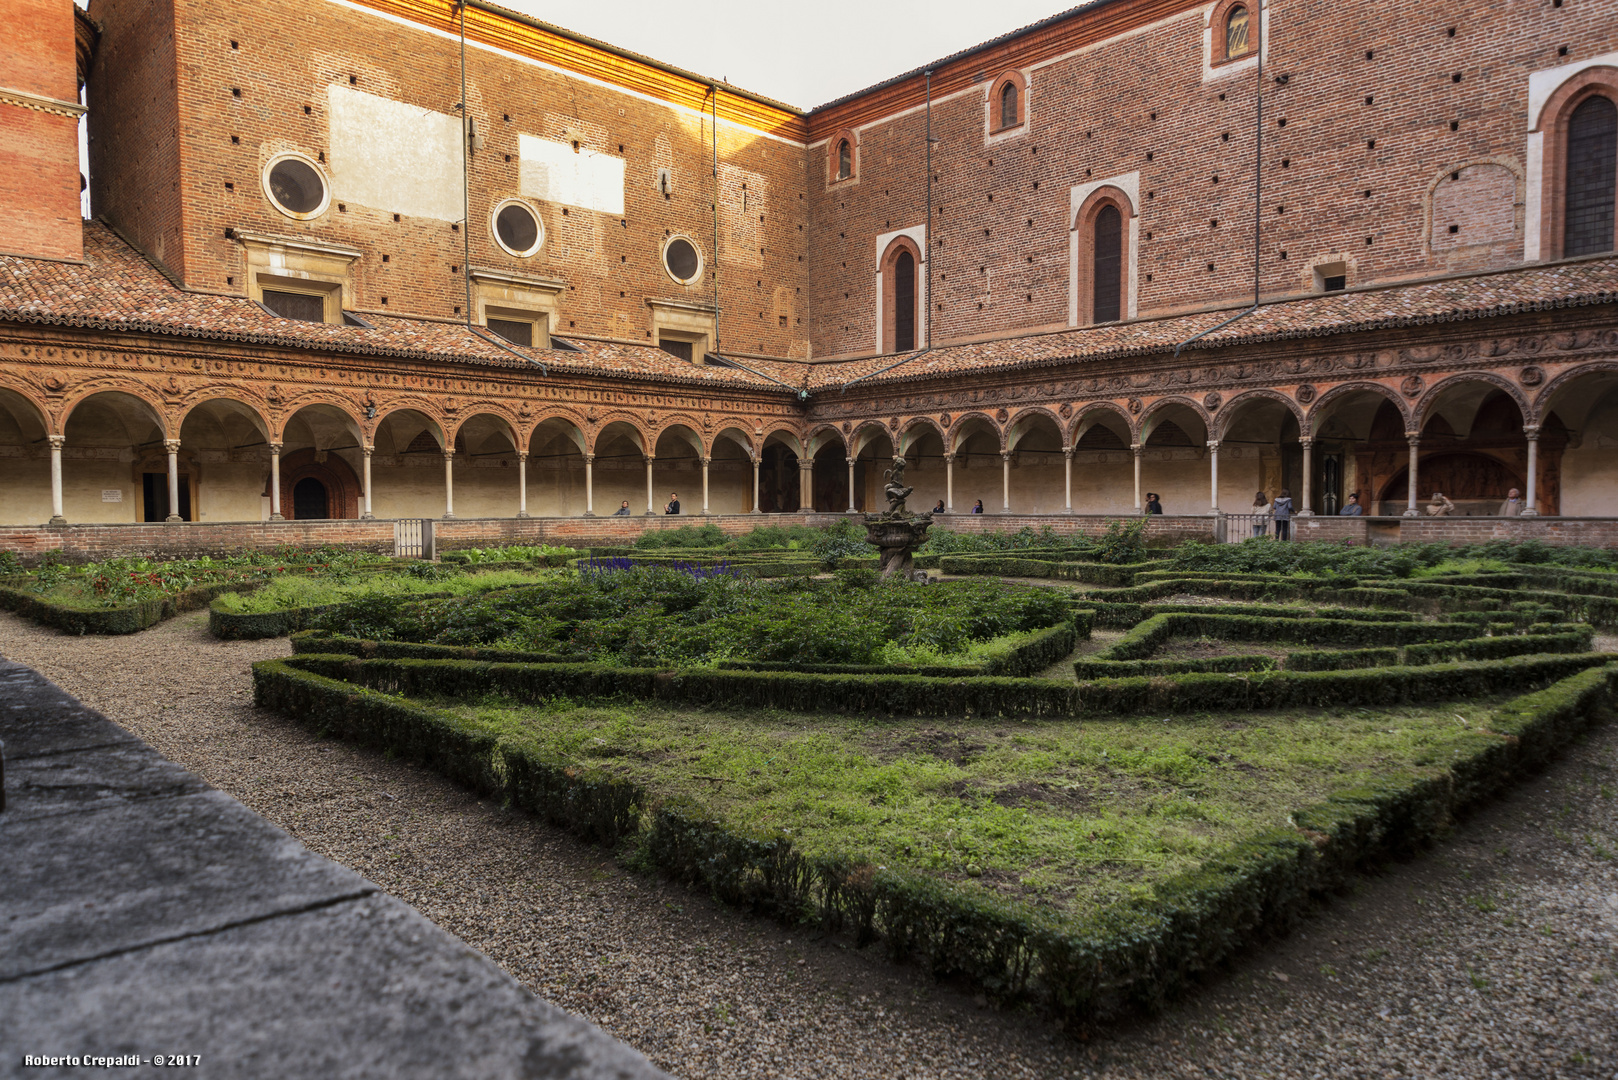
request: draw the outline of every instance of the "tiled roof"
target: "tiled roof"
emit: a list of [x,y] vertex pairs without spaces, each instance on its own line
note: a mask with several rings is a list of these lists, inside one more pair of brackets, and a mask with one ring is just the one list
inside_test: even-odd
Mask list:
[[[371,329],[283,319],[243,299],[184,292],[102,224],[86,223],[83,265],[0,255],[0,320],[143,332],[404,359],[439,360],[520,369],[529,365],[457,324],[366,313]],[[977,371],[1030,369],[1171,353],[1176,345],[1231,318],[1231,309],[937,348],[909,355],[813,364],[779,360],[741,360],[751,371],[719,366],[694,366],[650,346],[567,338],[579,351],[512,348],[543,363],[556,374],[788,392],[836,389],[858,378],[863,388]],[[1618,302],[1618,256],[1604,257],[1270,303],[1189,346],[1196,351],[1292,338],[1315,337]]]
[[[244,299],[186,292],[177,287],[142,256],[101,223],[85,223],[83,265],[0,255],[0,319],[118,331],[131,331],[394,358],[444,360],[517,369],[528,367],[524,361],[456,324],[364,313],[370,328],[283,319]],[[692,365],[651,346],[569,339],[579,351],[511,348],[559,373],[673,382],[699,386],[795,389],[803,385],[805,365],[780,361],[742,361],[761,375],[724,367]]]
[[[1618,257],[1609,256],[1499,272],[1302,298],[1269,304],[1188,346],[1187,352],[1295,338],[1324,336],[1618,302]],[[1171,353],[1176,345],[1233,317],[1235,308],[1128,323],[968,344],[944,346],[913,354],[914,360],[891,356],[816,365],[807,388],[813,391],[837,388],[864,376],[863,387],[976,371],[1033,368]],[[870,377],[895,364],[892,371]]]

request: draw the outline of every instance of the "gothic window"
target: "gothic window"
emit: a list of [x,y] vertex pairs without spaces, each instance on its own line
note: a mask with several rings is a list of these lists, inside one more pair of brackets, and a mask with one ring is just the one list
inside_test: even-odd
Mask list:
[[893,264],[894,322],[894,352],[905,352],[913,350],[916,346],[916,269],[914,257],[907,249],[898,255]]
[[1246,6],[1238,5],[1231,8],[1225,20],[1224,28],[1225,40],[1225,58],[1235,58],[1245,54],[1250,50],[1249,37],[1249,12]]
[[852,177],[852,151],[849,141],[845,139],[839,142],[837,153],[837,170],[836,177],[839,181]]
[[1115,205],[1107,204],[1095,215],[1093,227],[1093,294],[1092,321],[1096,323],[1115,321],[1121,318],[1123,253],[1123,218]]
[[1018,86],[1013,82],[1007,81],[1000,91],[1000,128],[1007,128],[1015,126],[1019,123],[1018,94]]
[[1603,96],[1591,96],[1580,104],[1569,117],[1567,132],[1563,256],[1568,257],[1614,250],[1615,245],[1615,204],[1618,200],[1618,109],[1612,100]]

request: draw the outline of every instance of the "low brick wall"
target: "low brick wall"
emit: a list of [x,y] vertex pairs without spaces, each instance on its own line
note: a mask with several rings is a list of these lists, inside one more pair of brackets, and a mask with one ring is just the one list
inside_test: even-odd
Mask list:
[[[52,550],[75,562],[123,556],[216,556],[242,551],[334,545],[389,554],[393,547],[392,520],[285,521],[284,522],[105,524],[53,526],[0,526],[0,550],[16,552],[31,566]],[[1469,544],[1498,539],[1517,541],[1535,539],[1556,546],[1618,547],[1618,518],[1421,518],[1321,516],[1294,520],[1295,540],[1352,544],[1429,543]],[[843,513],[771,514],[547,518],[472,518],[433,522],[438,550],[523,544],[628,544],[645,531],[711,523],[732,536],[765,524],[829,525],[851,517]],[[1102,535],[1119,516],[1093,515],[959,515],[939,516],[936,527],[961,532],[998,532],[1048,528],[1060,534]],[[1207,541],[1213,538],[1213,518],[1200,515],[1159,515],[1150,519],[1147,542],[1164,546],[1188,539]]]

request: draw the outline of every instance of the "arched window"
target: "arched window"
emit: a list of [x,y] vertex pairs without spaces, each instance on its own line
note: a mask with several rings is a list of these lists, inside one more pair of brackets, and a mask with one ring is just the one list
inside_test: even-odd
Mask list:
[[1018,88],[1014,82],[1007,81],[1002,88],[1000,95],[1000,128],[1007,128],[1015,126],[1019,123]]
[[1115,321],[1121,318],[1123,249],[1123,218],[1115,205],[1107,204],[1094,217],[1092,321],[1096,323]]
[[1233,58],[1243,55],[1249,51],[1249,10],[1244,6],[1238,5],[1231,8],[1225,20],[1224,29],[1225,35],[1225,58]]
[[916,269],[914,256],[907,250],[899,253],[893,264],[894,320],[894,352],[912,351],[916,346]]
[[839,142],[837,153],[837,170],[836,177],[839,181],[852,177],[852,151],[849,141],[845,139]]
[[1569,257],[1613,250],[1615,246],[1615,209],[1618,205],[1618,108],[1611,99],[1599,95],[1588,98],[1575,108],[1568,120],[1566,150],[1563,255]]

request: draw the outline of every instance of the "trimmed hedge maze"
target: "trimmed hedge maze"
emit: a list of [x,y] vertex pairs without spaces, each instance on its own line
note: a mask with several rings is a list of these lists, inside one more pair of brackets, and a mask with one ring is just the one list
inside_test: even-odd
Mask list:
[[1514,574],[1362,579],[1173,572],[1139,565],[1104,582],[1024,587],[1062,600],[1068,615],[978,662],[834,664],[722,656],[701,664],[633,664],[566,653],[314,630],[295,635],[293,657],[254,665],[256,700],[327,733],[398,753],[615,849],[623,861],[682,880],[740,908],[849,935],[1008,1002],[1030,1003],[1081,1025],[1128,1007],[1155,1007],[1254,940],[1294,924],[1320,895],[1369,863],[1426,845],[1465,811],[1548,761],[1586,726],[1608,718],[1618,682],[1618,656],[1594,650],[1596,629],[1613,626],[1611,581],[1553,567]]

